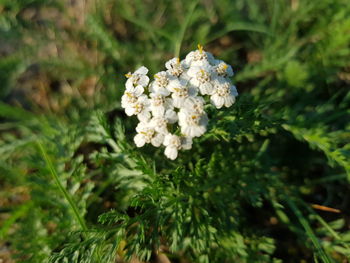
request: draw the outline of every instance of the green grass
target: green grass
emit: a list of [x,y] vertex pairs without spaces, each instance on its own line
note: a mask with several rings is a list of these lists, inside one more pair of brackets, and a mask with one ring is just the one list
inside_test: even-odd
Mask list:
[[[350,255],[349,207],[350,151],[350,7],[347,0],[290,0],[182,1],[100,0],[71,1],[57,0],[1,0],[0,5],[0,118],[0,251],[8,251],[15,262],[128,262],[130,258],[159,263],[161,253],[175,262],[348,262]],[[133,142],[135,118],[127,118],[120,104],[125,82],[124,74],[142,65],[149,67],[152,75],[163,69],[165,61],[175,56],[183,57],[199,45],[233,66],[235,72],[234,81],[240,95],[232,108],[218,111],[208,108],[210,121],[207,133],[194,141],[193,149],[182,153],[176,161],[166,160],[161,150],[150,147],[136,148]],[[313,208],[313,204],[340,210],[339,214]]]

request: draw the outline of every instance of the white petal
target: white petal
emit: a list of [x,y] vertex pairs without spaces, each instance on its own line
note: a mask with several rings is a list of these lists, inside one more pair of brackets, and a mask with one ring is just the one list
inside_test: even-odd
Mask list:
[[146,67],[142,66],[141,67],[137,69],[134,73],[135,74],[140,74],[144,75],[148,73],[148,69]]
[[152,107],[152,113],[154,117],[160,117],[164,115],[165,109],[163,106],[155,106],[157,107]]
[[187,75],[193,78],[195,78],[197,74],[200,70],[200,68],[198,67],[190,67],[187,72]]
[[194,53],[196,51],[191,51],[186,57],[184,63],[184,65],[189,66],[190,66],[191,63],[193,59]]
[[149,81],[149,77],[145,75],[141,77],[138,83],[140,85],[144,87],[146,87],[148,85]]
[[162,145],[162,144],[164,140],[164,135],[159,133],[157,135],[152,138],[151,143],[153,146],[158,147],[161,145]]
[[170,134],[167,134],[164,138],[163,144],[164,146],[168,146],[170,143],[172,136],[172,134],[168,133]]
[[173,99],[173,103],[174,107],[179,108],[181,108],[184,103],[185,100],[182,98],[181,98],[174,96]]
[[139,85],[135,87],[134,90],[134,95],[137,97],[141,96],[143,94],[144,90],[143,86]]
[[142,147],[144,146],[146,141],[145,140],[143,135],[139,134],[138,134],[134,137],[134,141],[137,147]]
[[129,116],[131,116],[135,114],[135,111],[133,107],[130,107],[130,104],[129,106],[125,108],[125,113]]
[[126,85],[126,90],[129,91],[133,90],[134,87],[133,82],[131,78],[129,78],[126,82],[125,87]]
[[213,105],[218,109],[219,109],[224,105],[225,99],[222,97],[216,94],[215,94],[211,96],[210,100]]
[[224,101],[225,107],[229,107],[233,105],[235,101],[235,97],[233,96],[226,96],[224,99]]
[[149,123],[141,122],[139,122],[136,128],[136,131],[139,133],[147,128],[148,128]]
[[191,78],[189,81],[189,84],[194,87],[197,88],[200,86],[200,82],[195,78]]
[[142,112],[137,115],[138,119],[142,122],[148,122],[151,117],[151,115],[149,111],[143,110]]
[[178,151],[176,147],[169,147],[169,146],[165,148],[165,152],[164,153],[166,156],[167,157],[172,160],[175,160],[176,159],[178,155]]
[[170,109],[165,112],[165,117],[169,123],[173,124],[173,123],[177,122],[178,118],[177,113],[173,110]]
[[206,83],[201,84],[199,88],[202,95],[211,95],[213,91],[213,87],[211,83],[210,82],[206,82]]
[[183,122],[185,122],[187,115],[184,109],[181,109],[178,113],[178,118],[180,123]]

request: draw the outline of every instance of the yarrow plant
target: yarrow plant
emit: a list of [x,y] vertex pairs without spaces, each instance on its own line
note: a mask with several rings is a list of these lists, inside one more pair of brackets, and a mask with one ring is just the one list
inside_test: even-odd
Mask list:
[[150,143],[156,147],[165,146],[165,156],[174,161],[177,158],[179,150],[187,150],[192,148],[192,139],[201,136],[206,132],[208,121],[208,117],[204,109],[205,105],[210,102],[214,106],[219,109],[233,105],[238,94],[236,87],[233,85],[230,79],[233,75],[232,67],[223,61],[215,59],[211,53],[205,51],[201,45],[198,45],[198,49],[189,53],[183,61],[178,58],[173,58],[165,63],[166,70],[156,73],[152,82],[148,76],[148,68],[142,66],[133,73],[126,74],[127,79],[126,84],[126,89],[122,97],[121,102],[123,108],[128,116],[136,115],[140,122],[136,128],[137,135],[133,138],[137,147],[142,147],[146,144]]

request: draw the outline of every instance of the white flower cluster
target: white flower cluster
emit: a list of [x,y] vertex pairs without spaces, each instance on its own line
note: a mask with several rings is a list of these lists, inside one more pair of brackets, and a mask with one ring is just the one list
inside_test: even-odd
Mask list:
[[[165,155],[172,160],[176,159],[179,150],[186,150],[192,148],[192,138],[202,136],[206,131],[206,127],[208,123],[208,117],[204,110],[205,102],[204,95],[210,96],[210,101],[216,108],[229,107],[235,102],[235,98],[238,94],[236,88],[231,82],[229,78],[233,76],[233,71],[231,66],[220,60],[216,60],[211,53],[204,51],[202,46],[198,45],[198,50],[192,51],[181,62],[179,58],[173,58],[165,63],[166,70],[158,73],[154,75],[154,81],[151,82],[147,75],[148,69],[143,66],[138,69],[133,73],[126,74],[127,79],[126,84],[126,89],[122,98],[122,106],[128,116],[136,115],[140,121],[136,128],[137,134],[133,139],[137,147],[141,147],[148,143],[156,147],[163,145],[165,146]],[[175,125],[177,122],[179,130]],[[173,133],[168,130],[172,129]]]

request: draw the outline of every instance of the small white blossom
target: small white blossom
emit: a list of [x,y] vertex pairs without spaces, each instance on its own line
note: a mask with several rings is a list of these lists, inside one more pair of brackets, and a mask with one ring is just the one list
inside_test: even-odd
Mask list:
[[184,72],[184,62],[181,62],[179,58],[177,57],[172,59],[171,59],[165,63],[165,67],[167,68],[167,72],[171,75],[178,77]]
[[167,119],[163,117],[153,117],[150,122],[153,127],[154,127],[154,130],[162,134],[166,134],[169,133],[168,128],[168,123],[169,123]]
[[144,88],[140,85],[139,85],[135,87],[131,87],[125,91],[121,99],[121,104],[123,108],[125,108],[132,104],[136,103],[137,99],[143,94],[144,90]]
[[235,98],[238,94],[235,86],[233,85],[228,81],[224,79],[219,79],[221,80],[216,81],[214,86],[214,90],[210,98],[211,103],[217,108],[219,109],[223,107],[223,106],[228,107],[229,107],[234,104],[235,100]]
[[212,54],[204,51],[203,46],[199,45],[198,44],[198,49],[194,51],[192,51],[187,55],[185,59],[185,63],[186,67],[197,66],[202,66],[210,64],[212,64],[215,60]]
[[166,146],[165,150],[165,154],[169,159],[174,160],[176,159],[178,155],[178,151],[182,149],[183,150],[187,150],[191,149],[192,145],[192,138],[190,137],[180,137],[176,135],[170,133],[165,136],[164,140],[163,145]]
[[124,75],[128,78],[128,79],[126,83],[126,88],[129,89],[135,86],[137,86],[142,85],[140,86],[145,87],[148,85],[149,81],[149,77],[147,76],[148,70],[146,67],[142,66],[133,73],[130,73],[130,72]]
[[163,143],[164,139],[164,134],[156,132],[156,131],[153,126],[148,123],[140,122],[136,128],[137,134],[134,138],[134,141],[137,147],[142,147],[147,143],[151,143],[153,146],[158,147]]
[[138,97],[137,101],[134,103],[126,106],[125,111],[128,116],[137,115],[138,119],[141,121],[147,121],[149,120],[151,116],[150,113],[149,100],[146,95],[140,95],[142,96]]
[[181,133],[185,135],[185,136],[194,137],[198,137],[202,135],[206,132],[206,127],[208,122],[208,118],[206,114],[205,113],[201,114],[200,114],[193,112],[189,112],[184,109],[181,109],[178,114],[179,120],[179,124],[181,128]]
[[214,70],[218,76],[225,77],[232,77],[234,75],[232,67],[224,62],[225,61],[217,60],[215,61]]
[[176,112],[171,109],[167,109],[164,115],[164,116],[153,117],[150,121],[150,125],[152,125],[156,131],[163,134],[167,134],[168,132],[168,125],[171,124],[172,124],[178,121],[178,117]]
[[212,82],[213,78],[213,74],[212,67],[209,65],[205,65],[203,66],[194,66],[189,69],[187,73],[191,78],[189,82],[192,86],[200,88],[199,89],[201,94],[204,95],[209,95],[212,93],[213,87]]
[[169,159],[174,160],[177,158],[178,154],[178,150],[182,149],[181,148],[181,140],[179,136],[171,134],[169,134],[165,136],[163,144],[166,146],[165,150],[165,154]]
[[204,105],[205,101],[204,101],[203,97],[198,96],[194,96],[192,97],[188,97],[185,101],[183,105],[183,109],[184,109],[188,112],[193,112],[199,114],[203,114],[204,112]]
[[154,75],[155,81],[151,83],[150,87],[150,91],[153,93],[160,94],[164,96],[168,96],[170,92],[168,91],[167,87],[169,83],[170,80],[172,79],[170,75],[165,71],[161,71]]
[[196,88],[187,86],[187,81],[183,79],[173,81],[169,84],[168,88],[171,93],[172,93],[171,97],[173,102],[174,107],[178,108],[182,107],[186,99],[190,97],[196,96],[198,92]]

